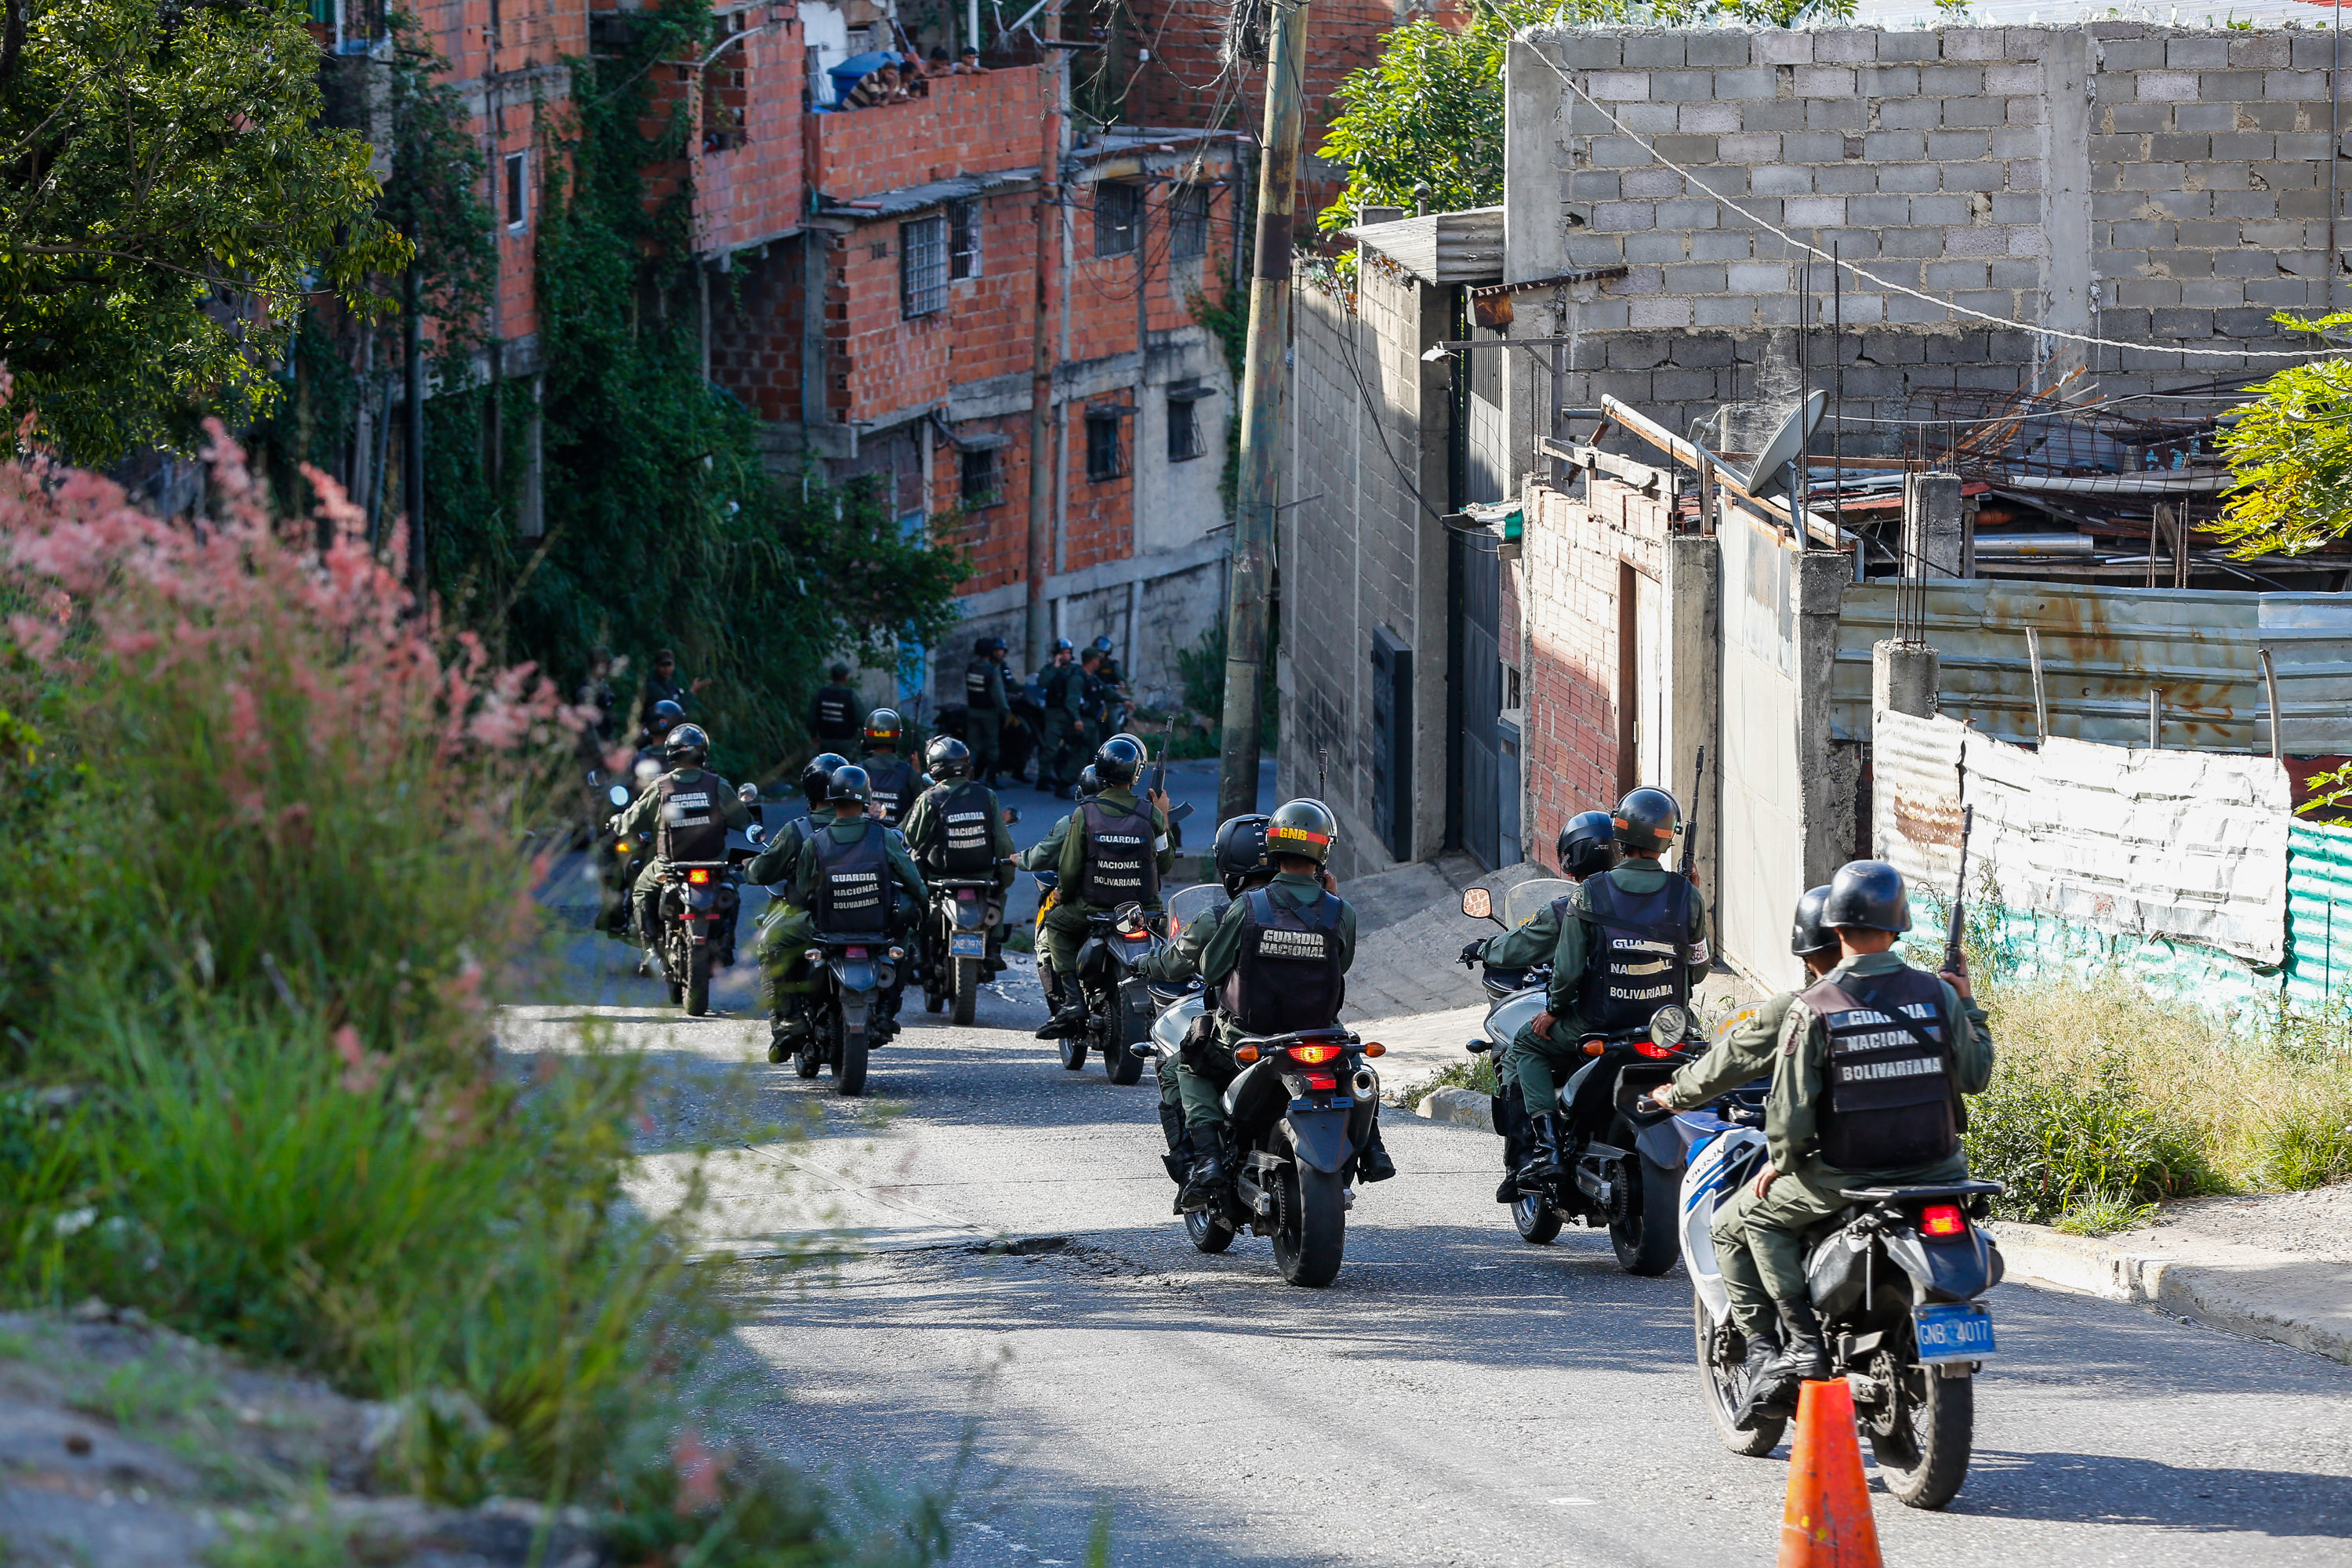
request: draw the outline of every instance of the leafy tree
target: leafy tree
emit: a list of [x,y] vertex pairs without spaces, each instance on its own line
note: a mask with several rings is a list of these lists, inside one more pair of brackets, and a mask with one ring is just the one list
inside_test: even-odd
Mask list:
[[368,149],[356,134],[320,124],[319,51],[293,7],[219,0],[159,5],[149,0],[0,0],[0,354],[44,437],[82,462],[106,462],[142,441],[190,446],[207,412],[240,424],[267,409],[278,392],[270,368],[283,356],[307,298],[321,289],[362,312],[383,308],[369,278],[404,266],[409,248],[380,214]]
[[1360,205],[1415,206],[1414,186],[1428,184],[1430,210],[1450,212],[1501,203],[1505,125],[1502,76],[1507,46],[1515,33],[1530,26],[1643,22],[1675,26],[1726,15],[1754,26],[1786,26],[1801,13],[1851,18],[1855,0],[1671,0],[1650,5],[1629,0],[1471,0],[1467,23],[1456,28],[1426,13],[1386,34],[1379,59],[1348,76],[1334,95],[1347,107],[1333,121],[1320,156],[1348,163],[1351,174],[1339,199],[1318,217],[1325,233],[1350,226]]
[[[2218,444],[2232,468],[2238,487],[2229,498],[2221,520],[2210,527],[2241,558],[2273,552],[2294,555],[2313,551],[2352,531],[2352,359],[2332,358],[2291,366],[2249,390],[2257,395],[2220,435]],[[2352,327],[2352,311],[2306,321],[2284,313],[2272,318],[2280,326],[2317,334],[2340,333]]]

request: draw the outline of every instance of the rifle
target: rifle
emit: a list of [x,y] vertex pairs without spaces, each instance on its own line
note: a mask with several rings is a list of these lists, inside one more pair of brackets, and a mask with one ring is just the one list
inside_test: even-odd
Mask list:
[[1969,837],[1972,830],[1973,805],[1963,807],[1959,853],[1959,875],[1948,917],[1944,962],[1944,968],[1951,973],[1966,974],[1963,944],[1965,893]]
[[1327,784],[1328,746],[1318,745],[1318,787],[1316,798],[1319,801],[1325,799]]
[[1697,867],[1696,849],[1697,841],[1698,806],[1703,795],[1706,748],[1703,743],[1697,750],[1694,783],[1694,798],[1689,824],[1685,830],[1681,867],[1687,879],[1696,882]]
[[[1154,764],[1149,791],[1164,794],[1169,752],[1172,743],[1172,714],[1164,720],[1158,760]],[[1171,828],[1192,815],[1193,809],[1190,803],[1171,807],[1166,816]]]

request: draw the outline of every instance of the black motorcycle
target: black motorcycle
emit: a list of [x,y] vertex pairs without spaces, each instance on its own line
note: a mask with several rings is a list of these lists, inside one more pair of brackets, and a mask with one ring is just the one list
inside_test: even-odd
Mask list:
[[1058,1040],[1062,1064],[1066,1070],[1082,1070],[1091,1052],[1099,1054],[1111,1082],[1124,1086],[1139,1081],[1146,1058],[1135,1049],[1150,1037],[1156,1009],[1149,984],[1133,971],[1137,964],[1166,944],[1138,903],[1129,901],[1108,913],[1089,914],[1087,933],[1076,957],[1076,979],[1086,1013],[1082,1027]]
[[[1704,1050],[1704,1037],[1684,1006],[1661,1007],[1646,1030],[1589,1036],[1581,1043],[1586,1060],[1559,1090],[1561,1178],[1539,1192],[1522,1192],[1511,1208],[1516,1229],[1529,1245],[1549,1245],[1569,1220],[1608,1230],[1620,1267],[1639,1277],[1664,1274],[1677,1258],[1677,1189],[1683,1166],[1682,1144],[1646,1094]],[[1525,971],[1488,970],[1484,980],[1490,1005],[1485,1037],[1467,1043],[1472,1053],[1504,1052],[1522,1026],[1543,1009],[1551,970],[1540,964]],[[1504,1076],[1497,1058],[1501,1090],[1491,1100],[1495,1131],[1505,1139],[1507,1165],[1516,1170],[1531,1153],[1528,1110],[1515,1078]],[[1529,919],[1539,905],[1573,889],[1573,883],[1549,879],[1520,884],[1507,894],[1506,929]],[[1464,913],[1493,920],[1491,894],[1475,888],[1464,895]]]
[[865,1086],[870,1052],[896,1034],[898,1025],[888,1014],[889,998],[897,978],[897,966],[906,961],[905,947],[887,937],[873,935],[830,935],[819,932],[803,954],[816,989],[804,1000],[811,1027],[795,1058],[797,1076],[813,1079],[824,1067],[833,1069],[836,1094],[860,1096]]
[[950,1021],[960,1027],[973,1022],[978,990],[986,978],[1003,969],[995,937],[1003,919],[1003,899],[992,879],[964,879],[940,877],[930,880],[931,898],[922,938],[923,983],[927,1010],[937,1013],[951,1007]]
[[[1009,710],[1000,726],[997,775],[1005,780],[1024,779],[1040,747],[1040,739],[1045,731],[1045,710],[1041,692],[1034,683],[1020,686],[1008,682]],[[934,732],[970,741],[966,705],[959,703],[940,707],[932,724]]]
[[[1270,1237],[1278,1268],[1286,1283],[1320,1288],[1334,1279],[1343,1261],[1346,1223],[1359,1158],[1372,1136],[1380,1081],[1364,1058],[1381,1051],[1345,1029],[1333,1028],[1244,1038],[1235,1043],[1234,1060],[1242,1068],[1223,1091],[1230,1184],[1205,1205],[1181,1211],[1192,1244],[1202,1253],[1223,1253],[1242,1230]],[[1140,1051],[1158,1056],[1173,1032],[1165,1026]],[[1198,1013],[1197,1003],[1180,1001],[1169,1013]]]
[[[729,847],[724,859],[712,861],[675,861],[665,867],[657,908],[660,929],[654,947],[661,963],[668,1000],[695,1017],[708,1015],[711,970],[730,967],[734,963],[742,865],[757,852],[752,847]],[[739,787],[739,798],[760,815],[758,787],[748,783]]]

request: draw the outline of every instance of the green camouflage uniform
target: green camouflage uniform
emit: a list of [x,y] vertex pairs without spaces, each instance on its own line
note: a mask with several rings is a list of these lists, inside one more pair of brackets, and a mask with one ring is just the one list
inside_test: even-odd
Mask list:
[[1041,742],[1038,787],[1050,790],[1072,785],[1093,747],[1083,717],[1087,678],[1074,661],[1066,666],[1049,665],[1037,678],[1044,694],[1044,735]]
[[[1678,1110],[1695,1107],[1772,1071],[1782,1026],[1796,993],[1781,992],[1763,1001],[1748,1017],[1717,1042],[1701,1058],[1679,1070],[1670,1083],[1672,1104]],[[1711,1228],[1719,1272],[1730,1300],[1731,1316],[1744,1334],[1753,1335],[1775,1322],[1770,1298],[1765,1293],[1752,1258],[1745,1222],[1756,1201],[1751,1180],[1717,1210]]]
[[[785,943],[775,939],[778,927],[801,910],[784,894],[773,894],[759,920],[757,951],[763,984],[763,1000],[772,1011],[777,997],[783,993],[806,989],[800,973],[804,941]],[[799,857],[814,826],[809,817],[800,817],[783,825],[766,838],[763,847],[744,868],[744,882],[767,887],[788,882],[797,871]]]
[[[1180,1067],[1180,1090],[1188,1127],[1195,1131],[1223,1126],[1223,1088],[1236,1069],[1230,1052],[1244,1032],[1229,1016],[1219,1016],[1213,1072],[1203,1073],[1191,1067]],[[1247,915],[1245,900],[1236,900],[1226,907],[1202,948],[1197,967],[1205,985],[1213,990],[1223,984],[1237,965]],[[1317,876],[1282,871],[1265,886],[1275,903],[1294,910],[1307,909],[1322,899],[1338,897],[1325,890]],[[1343,974],[1352,963],[1356,939],[1356,912],[1342,901],[1337,930]]]
[[[768,928],[764,940],[768,945],[791,954],[804,950],[814,932],[814,909],[819,873],[816,833],[831,834],[835,842],[845,845],[853,842],[871,819],[862,814],[845,819],[838,819],[811,833],[797,859],[788,899],[791,909]],[[926,886],[902,836],[896,828],[885,828],[889,867],[902,896],[892,911],[891,930],[903,930],[923,906],[928,895]],[[798,964],[787,962],[796,973]]]
[[[1170,985],[1184,984],[1200,974],[1202,952],[1220,923],[1223,911],[1196,918],[1171,943],[1135,965],[1136,973],[1147,980]],[[1160,1089],[1163,1123],[1182,1124],[1182,1103],[1180,1089],[1180,1063],[1174,1056],[1161,1056],[1154,1065]]]
[[[965,739],[971,752],[972,777],[985,781],[993,780],[1000,767],[1002,727],[1011,709],[1002,660],[992,657],[985,658],[984,690],[991,706],[979,706],[966,701]],[[967,668],[967,694],[971,672]]]
[[[1055,828],[1062,842],[1055,865],[1058,876],[1055,907],[1045,914],[1040,936],[1041,958],[1058,973],[1066,975],[1074,973],[1076,950],[1087,935],[1089,914],[1100,912],[1078,895],[1084,879],[1086,839],[1074,813]],[[1156,862],[1160,878],[1166,879],[1175,859],[1164,812],[1155,805],[1148,809],[1156,842]],[[1124,787],[1106,789],[1095,798],[1105,805],[1130,811],[1140,803],[1132,790]],[[1147,911],[1159,911],[1162,902],[1156,897],[1146,905]]]
[[[674,769],[667,776],[688,786],[707,776],[714,811],[730,830],[748,829],[753,820],[750,806],[737,798],[727,780],[705,768],[688,766]],[[617,835],[624,839],[636,837],[656,845],[661,799],[656,780],[623,811],[616,826]],[[648,917],[668,863],[657,854],[650,858],[631,889],[638,913],[638,944],[652,950],[656,940],[654,924]]]

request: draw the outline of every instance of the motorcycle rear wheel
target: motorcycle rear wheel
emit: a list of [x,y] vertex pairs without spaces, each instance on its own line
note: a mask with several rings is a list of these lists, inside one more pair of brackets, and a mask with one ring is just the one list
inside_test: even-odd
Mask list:
[[1669,1272],[1679,1257],[1680,1238],[1675,1226],[1679,1206],[1679,1184],[1675,1175],[1637,1152],[1634,1157],[1639,1168],[1638,1208],[1626,1221],[1611,1220],[1610,1235],[1621,1268],[1638,1277],[1654,1277]]
[[1111,1034],[1102,1049],[1106,1072],[1114,1085],[1131,1086],[1139,1080],[1145,1059],[1133,1054],[1130,1047],[1149,1037],[1152,1015],[1127,1006],[1122,999],[1115,997],[1112,1002]]
[[1531,1245],[1549,1245],[1559,1235],[1563,1221],[1548,1198],[1541,1194],[1521,1194],[1512,1206],[1511,1213],[1515,1227],[1522,1240]]
[[1276,1225],[1272,1240],[1276,1263],[1286,1283],[1317,1289],[1327,1285],[1337,1276],[1344,1256],[1346,1201],[1344,1182],[1339,1174],[1313,1170],[1293,1159],[1276,1179]]
[[957,1026],[970,1026],[973,1021],[976,1005],[976,994],[980,984],[980,961],[969,958],[953,959],[951,1023]]
[[[1889,1493],[1906,1507],[1938,1510],[1948,1505],[1963,1484],[1970,1463],[1973,1426],[1973,1376],[1947,1377],[1931,1368],[1904,1365],[1899,1374],[1898,1405],[1888,1434],[1868,1428],[1871,1446]],[[1905,1333],[1901,1354],[1916,1354],[1909,1333]]]
[[1205,1209],[1187,1210],[1183,1217],[1189,1238],[1196,1249],[1204,1254],[1220,1254],[1229,1248],[1237,1232],[1221,1217]]
[[835,1067],[836,1094],[845,1097],[855,1097],[862,1094],[866,1079],[870,1037],[867,1028],[845,1029],[841,1031],[838,1059]]
[[1076,1072],[1082,1069],[1087,1063],[1089,1048],[1087,1039],[1082,1036],[1066,1036],[1057,1040],[1061,1064],[1066,1070]]
[[709,1013],[710,951],[707,946],[698,945],[689,949],[688,960],[688,976],[683,1000],[686,1012],[691,1016],[702,1017]]
[[1711,1355],[1712,1325],[1705,1303],[1693,1289],[1695,1351],[1702,1390],[1711,1419],[1727,1449],[1743,1457],[1766,1457],[1780,1443],[1788,1420],[1781,1416],[1759,1416],[1745,1430],[1736,1425],[1735,1418],[1744,1395],[1738,1363],[1726,1368]]

